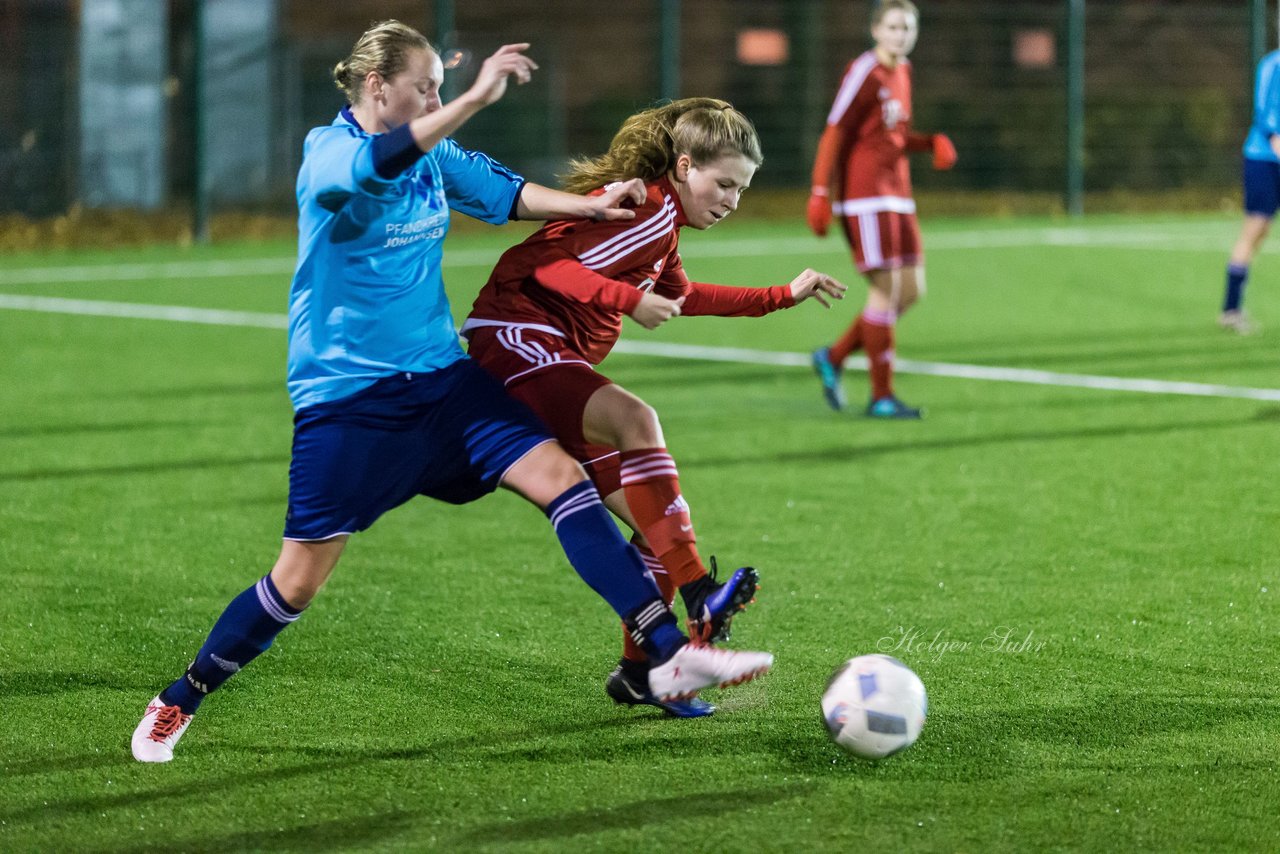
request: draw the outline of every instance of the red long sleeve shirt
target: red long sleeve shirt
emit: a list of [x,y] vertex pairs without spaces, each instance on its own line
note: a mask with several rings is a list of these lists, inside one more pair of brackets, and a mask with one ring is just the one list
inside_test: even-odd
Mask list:
[[604,360],[618,339],[624,315],[634,311],[646,289],[673,300],[685,296],[682,315],[757,316],[794,305],[789,286],[742,288],[689,281],[678,253],[679,230],[685,223],[676,191],[665,177],[649,183],[645,202],[636,208],[636,218],[626,221],[569,220],[549,222],[520,244],[504,253],[474,304],[463,331],[480,326],[530,326],[564,336],[572,348],[594,365]]

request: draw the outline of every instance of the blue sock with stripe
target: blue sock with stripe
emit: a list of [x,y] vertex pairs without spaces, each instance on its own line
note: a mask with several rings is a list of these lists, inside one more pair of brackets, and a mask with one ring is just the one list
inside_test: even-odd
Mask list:
[[603,598],[627,624],[637,642],[657,661],[666,660],[687,641],[647,570],[640,555],[622,536],[592,482],[586,480],[565,491],[548,505],[546,512],[570,562],[585,582]]
[[205,697],[269,647],[280,632],[300,616],[301,611],[288,605],[267,575],[233,599],[216,622],[204,644],[185,674],[162,692],[160,698],[165,705],[179,705],[185,714],[193,714]]
[[1240,311],[1249,269],[1247,265],[1229,263],[1227,269],[1226,285],[1224,298],[1223,311]]

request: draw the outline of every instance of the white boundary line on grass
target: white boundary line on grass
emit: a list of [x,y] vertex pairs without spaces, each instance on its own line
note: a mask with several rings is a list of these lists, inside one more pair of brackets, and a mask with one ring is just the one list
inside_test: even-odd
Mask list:
[[[1109,248],[1151,251],[1225,251],[1230,235],[1221,239],[1196,231],[1133,229],[1101,226],[1021,228],[941,232],[929,235],[927,245],[929,249],[954,250],[1028,246]],[[264,276],[292,276],[296,262],[293,256],[225,260],[197,260],[173,262],[140,262],[123,264],[71,265],[21,268],[0,271],[0,287],[18,285],[221,278]],[[695,240],[681,253],[688,258],[809,255],[826,252],[847,253],[843,240],[795,236],[772,238],[733,238],[700,244]],[[454,269],[491,267],[502,253],[503,247],[488,249],[457,249],[445,255],[444,267]]]
[[[894,363],[897,372],[968,379],[1083,388],[1098,390],[1248,399],[1280,402],[1280,389],[1267,389],[1184,382],[1060,373],[1040,370],[904,360]],[[279,314],[116,302],[0,294],[0,309],[135,319],[161,320],[211,325],[287,329],[287,316]],[[620,341],[615,348],[616,352],[657,357],[808,368],[811,358],[808,354],[653,342]],[[849,362],[852,369],[865,370],[865,358]]]

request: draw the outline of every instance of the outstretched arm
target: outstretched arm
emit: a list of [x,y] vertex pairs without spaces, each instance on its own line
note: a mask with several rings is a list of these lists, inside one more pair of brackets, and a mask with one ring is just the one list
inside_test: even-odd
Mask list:
[[812,297],[826,307],[830,306],[827,297],[842,299],[847,288],[844,284],[825,274],[807,268],[788,285],[758,288],[736,287],[691,281],[681,314],[688,316],[761,316],[778,310],[792,307]]
[[547,220],[556,219],[625,220],[634,219],[635,213],[629,206],[642,204],[646,196],[645,183],[639,178],[616,184],[599,196],[582,196],[553,189],[533,183],[526,183],[518,200],[516,212],[519,219]]

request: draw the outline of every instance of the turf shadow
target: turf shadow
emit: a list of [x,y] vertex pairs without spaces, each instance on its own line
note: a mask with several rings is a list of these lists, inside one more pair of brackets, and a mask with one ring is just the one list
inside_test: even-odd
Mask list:
[[668,823],[673,819],[723,818],[727,821],[737,812],[756,809],[800,797],[814,790],[815,783],[797,782],[789,785],[760,788],[746,787],[647,799],[612,807],[570,811],[532,819],[495,822],[453,837],[445,847],[461,849],[465,846],[503,842],[565,840],[581,835],[596,835]]
[[146,682],[139,676],[129,678],[117,673],[95,673],[80,671],[16,671],[0,675],[0,697],[29,697],[46,696],[84,690],[98,690],[102,689],[144,693],[154,689],[154,682]]
[[912,442],[905,441],[863,446],[842,446],[790,451],[768,455],[741,454],[724,457],[701,457],[687,455],[688,465],[702,467],[725,467],[758,466],[762,463],[828,463],[850,461],[893,453],[909,453],[919,451],[944,451],[962,448],[1017,443],[1051,442],[1084,439],[1102,439],[1122,437],[1148,436],[1239,427],[1259,421],[1259,416],[1175,423],[1141,425],[1137,424],[1058,430],[1033,431],[1018,433],[1010,432]]
[[0,777],[7,780],[28,776],[36,776],[117,766],[122,765],[122,757],[113,744],[108,752],[89,754],[76,754],[57,757],[44,756],[39,758],[10,763],[0,761]]
[[157,785],[117,794],[78,797],[60,801],[48,797],[37,804],[0,811],[0,821],[15,823],[35,819],[57,819],[190,798],[204,798],[239,789],[247,789],[296,778],[338,772],[351,766],[352,762],[317,762],[274,769],[251,769],[244,772],[225,776],[178,780],[172,779],[179,774],[194,773],[163,765],[146,767],[132,759],[127,741],[111,747],[119,749],[105,762],[95,762],[89,767],[106,766],[140,775],[151,774],[158,778]]
[[[383,762],[428,762],[440,765],[486,758],[493,762],[499,759],[487,745],[495,739],[502,744],[572,735],[575,744],[589,738],[591,731],[619,728],[634,724],[641,719],[620,717],[531,731],[528,727],[503,734],[471,733],[418,745],[383,749],[340,750],[293,745],[244,743],[224,739],[219,744],[255,757],[300,755],[312,758],[286,767],[252,769],[244,762],[245,772],[191,779],[183,766],[143,766],[132,759],[127,741],[112,743],[109,755],[48,757],[2,766],[15,776],[53,771],[106,767],[141,776],[152,774],[162,777],[158,785],[114,794],[79,797],[58,801],[48,797],[36,805],[0,810],[0,821],[19,822],[42,818],[56,819],[130,808],[143,804],[208,797],[305,777],[336,775],[356,767]],[[206,742],[201,749],[216,749],[220,742]],[[571,751],[567,745],[559,753]]]
[[[764,384],[787,380],[796,369],[784,366],[755,367],[744,364],[737,367],[712,367],[704,362],[698,362],[699,367],[692,369],[686,367],[695,362],[682,360],[666,360],[669,369],[663,371],[649,366],[629,365],[606,373],[626,388],[635,390],[644,389],[669,390],[674,384],[683,389],[693,386],[727,383],[734,384]],[[676,365],[685,366],[678,370],[671,369]]]
[[1015,357],[1026,352],[1056,346],[1079,346],[1084,354],[1090,353],[1101,344],[1111,341],[1125,343],[1148,341],[1167,342],[1181,340],[1193,345],[1203,342],[1214,331],[1207,327],[1182,325],[1104,331],[1086,330],[1076,333],[1054,335],[1036,331],[1029,331],[1021,335],[1016,334],[971,338],[949,344],[939,343],[928,348],[929,358],[941,361],[957,361],[973,359],[996,358],[993,354],[1000,351],[1013,351],[1008,357]]
[[406,811],[389,811],[380,813],[306,823],[257,831],[247,830],[221,834],[203,832],[186,838],[178,837],[170,831],[147,843],[125,847],[110,847],[95,850],[117,854],[131,854],[161,850],[193,852],[264,851],[330,851],[359,849],[372,844],[385,843],[412,830],[418,814]]
[[174,428],[186,429],[210,426],[210,421],[180,420],[182,421],[145,421],[99,424],[62,424],[26,427],[0,428],[0,438],[43,438],[62,435],[72,435],[159,430]]
[[[1280,710],[1280,702],[1273,697],[1257,696],[1246,702],[1241,697],[1209,698],[1186,695],[1153,695],[1148,692],[1130,691],[1095,697],[1087,704],[1027,704],[1005,710],[985,710],[981,712],[952,712],[949,724],[953,739],[961,743],[1000,742],[1024,745],[1031,744],[1099,751],[1137,747],[1146,738],[1216,729],[1234,723],[1275,721]],[[1188,757],[1180,755],[1169,759],[1171,764],[1185,762]],[[1143,756],[1142,763],[1157,761],[1156,756]],[[1274,760],[1266,756],[1266,764],[1258,767],[1274,767]]]
[[1120,348],[1112,350],[1082,350],[1078,352],[1052,352],[1030,351],[982,360],[982,364],[989,367],[1046,370],[1063,364],[1076,368],[1072,372],[1096,373],[1106,365],[1113,372],[1117,365],[1131,365],[1135,371],[1141,370],[1149,374],[1160,370],[1160,365],[1168,365],[1169,369],[1185,371],[1189,359],[1194,359],[1196,369],[1266,369],[1272,366],[1272,355],[1259,350],[1250,357],[1218,346],[1206,346],[1199,348],[1172,348],[1164,349]]
[[61,479],[87,477],[127,476],[138,474],[166,473],[268,464],[273,465],[287,465],[291,459],[287,456],[256,456],[252,457],[213,458],[176,461],[141,463],[126,465],[88,467],[76,469],[41,469],[17,472],[0,473],[0,482],[20,482],[51,479]]
[[212,384],[130,390],[126,393],[115,393],[106,396],[113,398],[178,400],[211,397],[236,397],[268,394],[277,395],[284,399],[286,388],[282,379],[274,379],[269,382],[230,384]]

